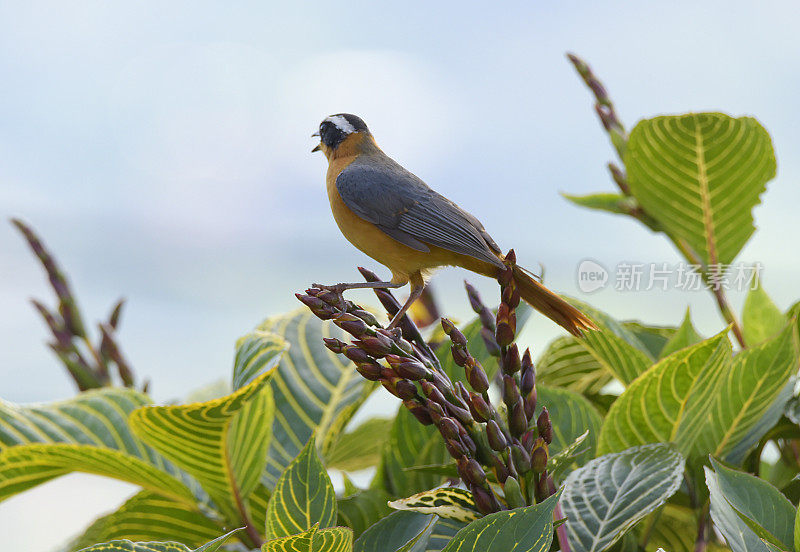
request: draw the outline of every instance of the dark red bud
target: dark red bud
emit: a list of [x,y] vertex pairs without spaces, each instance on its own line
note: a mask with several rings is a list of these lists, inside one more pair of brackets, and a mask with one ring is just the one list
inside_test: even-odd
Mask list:
[[470,283],[465,281],[465,287],[472,310],[477,314],[481,312],[481,310],[485,308],[476,289]]
[[535,386],[528,394],[525,399],[525,411],[526,415],[529,419],[533,419],[537,404],[537,390]]
[[509,322],[504,321],[502,322],[498,322],[495,333],[496,341],[501,348],[506,347],[512,343],[515,337],[515,331],[512,327]]
[[339,339],[331,338],[323,338],[326,347],[334,353],[339,354],[345,352],[346,344]]
[[382,374],[382,368],[379,364],[372,362],[374,363],[364,363],[356,365],[356,370],[366,379],[372,381],[376,381],[381,378]]
[[531,367],[525,368],[523,367],[521,375],[520,386],[522,394],[528,394],[535,386],[535,371],[532,366]]
[[498,281],[502,287],[509,286],[513,279],[513,271],[511,267],[507,265],[506,269],[501,272],[498,278]]
[[474,419],[479,422],[484,423],[491,419],[492,413],[488,403],[479,395],[475,393],[470,395],[469,408]]
[[447,402],[441,392],[437,389],[435,385],[427,381],[422,381],[422,390],[426,397],[439,404],[443,406],[447,404]]
[[473,484],[470,488],[476,506],[480,512],[486,515],[500,510],[499,504],[496,504],[497,500],[490,495],[488,491],[483,488]]
[[521,369],[521,363],[517,343],[512,343],[508,348],[503,358],[504,373],[513,375]]
[[508,469],[504,461],[499,456],[495,455],[492,458],[492,463],[496,479],[502,484],[506,481],[506,479],[509,475]]
[[469,458],[466,463],[466,473],[468,476],[468,483],[479,485],[484,485],[486,481],[486,474],[478,462],[474,458]]
[[536,437],[536,432],[532,429],[525,432],[521,437],[520,441],[524,449],[530,453],[532,451]]
[[427,400],[425,404],[430,415],[434,423],[438,423],[445,415],[444,411],[441,406],[437,403],[431,400]]
[[339,315],[333,319],[334,324],[355,337],[358,338],[368,335],[368,328],[362,319],[346,313]]
[[466,338],[463,334],[450,320],[443,318],[442,321],[442,325],[445,332],[450,338],[454,345],[460,345],[464,347],[468,346]]
[[537,427],[540,437],[542,437],[547,444],[552,443],[553,435],[552,427],[548,411],[546,407],[543,407],[542,411],[539,416],[537,420]]
[[454,343],[451,347],[451,353],[455,363],[459,366],[464,367],[470,360],[471,356],[469,352],[466,347]]
[[392,352],[393,341],[384,335],[377,334],[374,336],[362,336],[357,344],[368,353],[375,357],[380,358]]
[[541,438],[538,438],[534,444],[531,454],[531,468],[538,474],[542,473],[546,469],[548,458],[547,446]]
[[417,396],[417,388],[415,384],[410,381],[405,379],[400,379],[395,383],[395,387],[397,392],[397,396],[404,400],[409,400]]
[[451,403],[446,403],[444,406],[449,414],[459,420],[463,424],[470,424],[474,421],[468,409],[462,408]]
[[440,432],[445,439],[459,440],[459,431],[457,422],[453,419],[449,417],[444,417],[438,422],[437,426]]
[[549,496],[549,491],[547,481],[548,478],[546,470],[536,478],[536,495],[539,501],[543,500]]
[[467,379],[471,387],[478,393],[485,393],[489,388],[489,381],[485,372],[481,366],[477,362],[472,366],[466,366],[466,373]]
[[374,359],[368,355],[365,351],[355,346],[346,346],[343,351],[346,357],[356,363],[370,362],[374,362]]
[[502,451],[506,448],[507,444],[505,437],[497,424],[494,420],[489,420],[486,425],[487,437],[489,445],[494,451]]
[[526,432],[528,428],[528,420],[525,414],[523,402],[521,399],[515,403],[509,416],[509,424],[512,435],[520,436]]
[[[498,357],[502,354],[499,346],[497,343],[494,331],[487,328],[483,328],[480,330],[480,334],[488,353],[494,357]],[[494,322],[491,326],[494,327]]]
[[433,421],[427,409],[421,405],[414,401],[405,401],[403,403],[421,424],[426,425],[431,425]]
[[456,459],[460,458],[464,453],[464,448],[462,444],[457,441],[453,440],[445,440],[445,446],[450,456]]
[[379,326],[379,323],[375,317],[370,312],[359,309],[348,311],[362,320],[368,325],[374,327]]
[[527,348],[526,349],[522,357],[522,369],[525,370],[533,366],[530,350],[531,349]]
[[503,385],[502,390],[503,400],[510,409],[521,397],[514,377],[507,374],[503,376]]

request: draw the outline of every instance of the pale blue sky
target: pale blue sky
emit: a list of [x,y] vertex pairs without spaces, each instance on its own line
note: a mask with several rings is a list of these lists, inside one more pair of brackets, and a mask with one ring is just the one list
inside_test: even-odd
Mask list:
[[[73,388],[43,344],[47,333],[26,300],[32,295],[52,301],[39,268],[5,218],[20,215],[36,227],[67,268],[87,317],[97,320],[120,294],[129,299],[120,339],[137,372],[151,378],[156,399],[184,396],[191,389],[229,374],[234,340],[268,315],[296,307],[292,293],[311,282],[353,279],[358,264],[380,269],[344,241],[332,222],[323,185],[325,159],[311,154],[311,134],[323,117],[342,110],[362,115],[385,150],[440,191],[477,215],[502,247],[515,247],[522,262],[534,268],[544,263],[549,285],[593,303],[618,317],[674,324],[690,304],[699,327],[708,334],[721,327],[712,301],[702,293],[650,292],[634,296],[609,289],[583,297],[575,286],[575,267],[588,256],[612,267],[621,261],[676,262],[678,258],[666,241],[626,220],[578,209],[558,194],[614,190],[603,167],[613,154],[591,108],[590,97],[563,56],[569,50],[586,57],[606,83],[626,124],[661,113],[712,110],[758,117],[773,135],[780,169],[755,213],[759,230],[740,258],[764,263],[764,285],[782,308],[797,300],[800,263],[794,255],[800,172],[800,42],[797,38],[800,5],[793,1],[503,3],[502,9],[475,2],[332,3],[278,2],[98,2],[0,2],[0,239],[0,397],[16,401],[50,400],[70,396]],[[464,318],[468,312],[459,290],[464,273],[452,269],[435,277],[445,311]],[[559,331],[546,320],[535,320],[527,338],[538,350]],[[475,277],[488,299],[496,294],[490,281]],[[743,295],[732,294],[738,310]]]

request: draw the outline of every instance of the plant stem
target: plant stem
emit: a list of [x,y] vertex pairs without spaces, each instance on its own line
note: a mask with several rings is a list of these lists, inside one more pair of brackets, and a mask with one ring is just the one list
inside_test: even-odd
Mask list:
[[[560,550],[562,552],[571,552],[571,550],[566,529],[566,524],[564,522],[556,528],[556,532]],[[554,514],[554,520],[564,519],[564,515],[561,509],[560,503],[555,505]]]
[[707,502],[701,511],[698,523],[698,528],[697,539],[696,537],[694,552],[706,552],[708,544],[709,514],[709,504]]

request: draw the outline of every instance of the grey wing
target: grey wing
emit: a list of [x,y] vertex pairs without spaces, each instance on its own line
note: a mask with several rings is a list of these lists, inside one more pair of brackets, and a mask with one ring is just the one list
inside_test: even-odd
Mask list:
[[388,158],[384,161],[368,163],[352,163],[336,179],[337,189],[344,203],[357,215],[374,224],[391,237],[414,249],[425,252],[429,251],[428,244],[483,260],[502,267],[502,263],[495,255],[501,251],[477,219],[446,198],[432,190],[417,177]]

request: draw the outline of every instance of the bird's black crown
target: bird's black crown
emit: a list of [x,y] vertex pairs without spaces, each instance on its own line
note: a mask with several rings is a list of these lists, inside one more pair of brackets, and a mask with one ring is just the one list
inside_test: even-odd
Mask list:
[[350,134],[358,132],[369,133],[369,129],[365,123],[360,117],[350,114],[342,113],[327,117],[320,125],[319,134],[322,143],[331,148],[335,148]]

